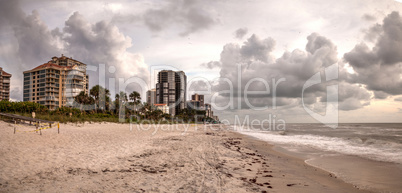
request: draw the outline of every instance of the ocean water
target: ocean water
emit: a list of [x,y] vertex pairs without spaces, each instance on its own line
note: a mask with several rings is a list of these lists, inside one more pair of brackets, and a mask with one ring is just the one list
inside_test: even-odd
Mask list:
[[321,124],[287,124],[285,130],[274,130],[268,126],[231,126],[235,131],[275,145],[274,149],[300,158],[304,159],[307,164],[323,169],[336,175],[346,182],[351,183],[361,188],[368,189],[380,192],[402,192],[402,124],[380,123],[376,124],[368,123],[362,124],[340,124],[337,129],[333,129]]
[[269,131],[266,129],[262,129],[254,126],[252,130],[250,127],[233,127],[236,131],[253,137],[279,145],[285,149],[298,151],[299,149],[310,148],[330,153],[336,153],[357,156],[378,161],[390,162],[402,164],[402,124],[341,124],[338,128],[334,129],[325,126],[321,124],[287,124],[285,130],[275,131]]

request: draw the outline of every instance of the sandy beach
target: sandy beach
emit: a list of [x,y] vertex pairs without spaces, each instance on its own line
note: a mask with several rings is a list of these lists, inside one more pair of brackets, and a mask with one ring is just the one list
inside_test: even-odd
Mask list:
[[[0,121],[0,192],[300,192],[368,192],[356,188],[352,185],[344,182],[332,174],[305,164],[303,160],[283,154],[273,150],[271,145],[234,132],[220,129],[218,125],[205,127],[202,125],[134,125],[130,128],[129,124],[104,123],[68,124],[60,125],[60,134],[57,134],[57,128],[48,129],[43,131],[42,136],[34,132],[19,132],[13,134],[13,124]],[[17,130],[24,131],[32,130],[33,127],[19,126]]]

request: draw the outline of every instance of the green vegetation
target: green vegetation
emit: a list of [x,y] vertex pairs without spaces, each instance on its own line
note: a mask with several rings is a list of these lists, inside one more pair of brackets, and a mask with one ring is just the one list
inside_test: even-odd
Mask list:
[[110,98],[110,91],[98,85],[96,85],[90,89],[90,95],[84,92],[82,92],[74,98],[76,102],[70,107],[61,107],[54,110],[49,110],[46,106],[31,102],[20,102],[0,101],[0,112],[16,114],[31,117],[33,112],[35,112],[35,118],[64,123],[69,122],[120,122],[119,114],[124,113],[120,118],[124,118],[125,122],[144,123],[142,124],[155,123],[170,124],[188,122],[192,123],[197,122],[210,121],[211,118],[205,118],[205,111],[200,111],[185,109],[181,111],[175,117],[171,117],[170,114],[165,114],[154,106],[140,102],[141,98],[140,94],[135,91],[128,95],[124,92],[115,95],[115,101],[112,102]]

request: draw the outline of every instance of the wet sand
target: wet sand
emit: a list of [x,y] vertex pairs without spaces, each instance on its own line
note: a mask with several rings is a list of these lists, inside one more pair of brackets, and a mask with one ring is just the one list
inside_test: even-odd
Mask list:
[[[50,129],[42,131],[42,136],[33,132],[13,134],[13,128],[11,124],[0,121],[0,192],[155,192],[308,192],[369,192],[365,190],[360,190],[346,183],[327,172],[308,165],[303,160],[274,151],[271,145],[234,132],[212,128],[204,129],[202,125],[159,125],[157,132],[154,128],[135,125],[130,129],[128,124],[105,123],[101,124],[73,124],[61,125],[61,133],[57,135],[57,129]],[[29,127],[22,127],[18,130],[29,130]]]

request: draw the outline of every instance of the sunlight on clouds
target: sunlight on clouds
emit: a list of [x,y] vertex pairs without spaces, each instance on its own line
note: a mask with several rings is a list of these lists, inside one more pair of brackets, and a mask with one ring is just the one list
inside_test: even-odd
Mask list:
[[323,28],[326,22],[323,18],[320,17],[320,18],[312,20],[312,21],[307,23],[306,25],[306,29],[310,30],[312,32],[317,32],[319,33]]
[[107,3],[109,4],[105,4],[104,7],[109,10],[113,12],[114,13],[119,12],[122,8],[123,7],[122,4],[118,3]]
[[355,72],[353,68],[353,67],[350,66],[349,63],[347,63],[344,68],[345,68],[347,72],[351,74],[355,74]]

